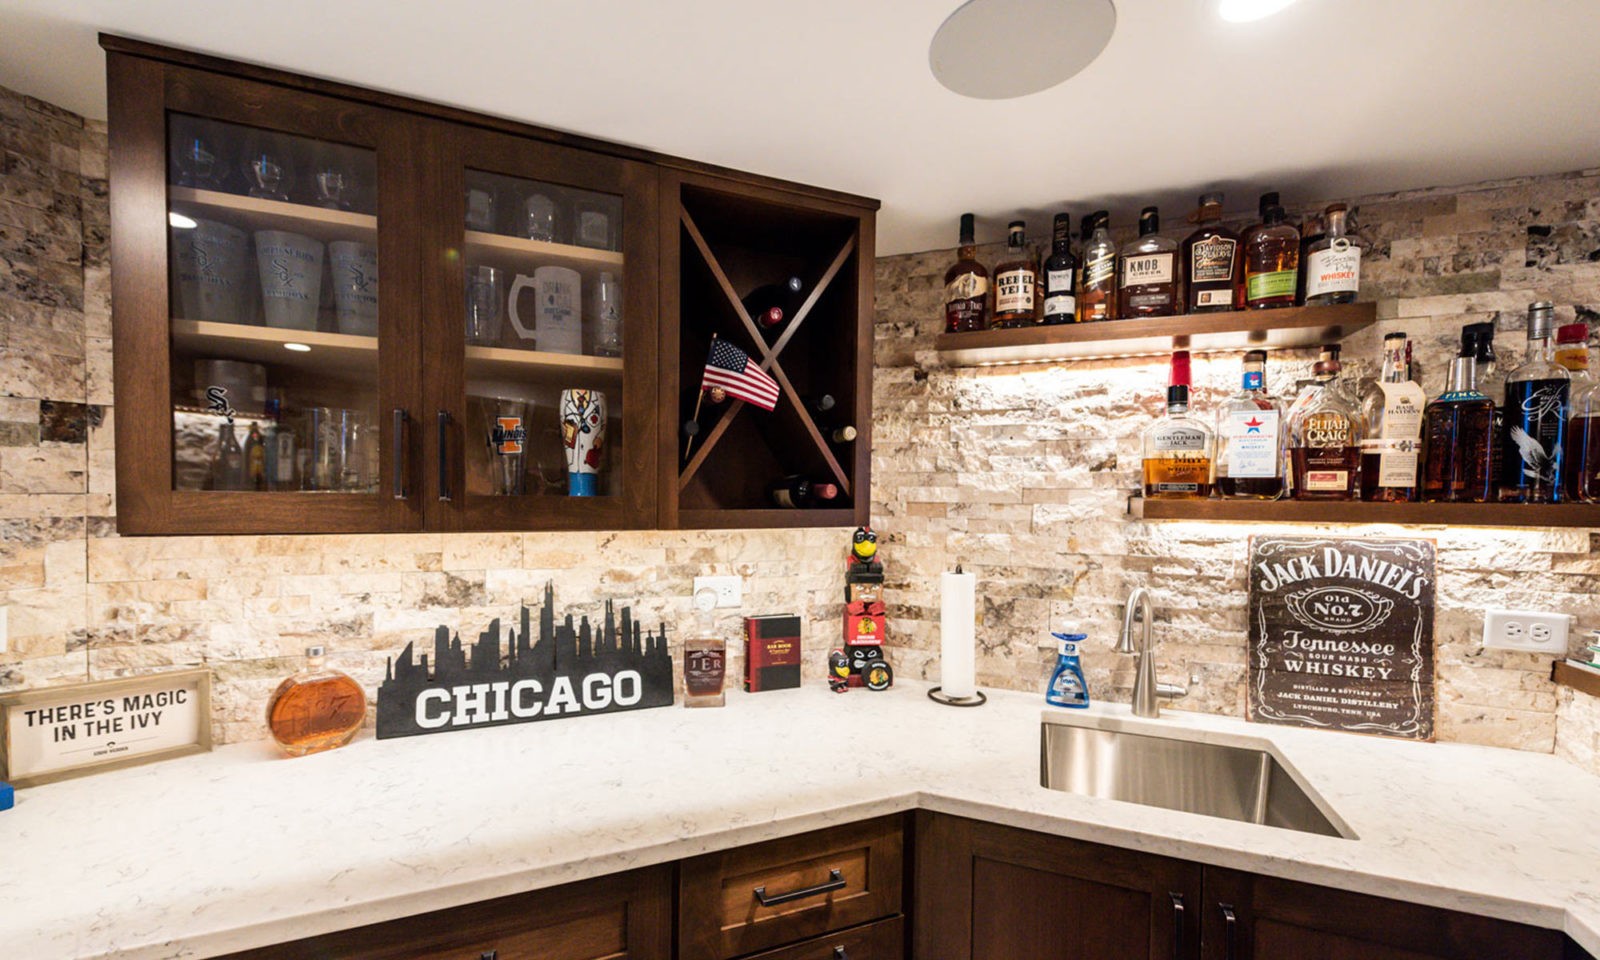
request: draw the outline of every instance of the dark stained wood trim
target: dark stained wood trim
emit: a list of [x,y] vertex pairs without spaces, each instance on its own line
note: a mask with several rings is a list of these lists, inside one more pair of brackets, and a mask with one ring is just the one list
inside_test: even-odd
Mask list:
[[869,211],[860,216],[857,230],[854,277],[857,305],[857,345],[850,362],[848,382],[855,384],[854,412],[857,434],[849,467],[855,479],[852,491],[855,526],[864,526],[870,523],[873,404],[873,373],[875,369],[875,331],[876,313],[875,290],[875,212]]
[[1600,675],[1588,671],[1559,660],[1552,663],[1552,680],[1559,685],[1566,686],[1591,696],[1600,697]]
[[1277,500],[1273,501],[1211,500],[1158,500],[1132,497],[1129,506],[1130,514],[1146,520],[1198,520],[1232,522],[1381,523],[1457,526],[1562,527],[1600,528],[1600,504],[1394,503]]
[[277,69],[101,32],[98,42],[109,53],[121,53],[321,94],[448,121],[516,135],[755,186],[791,192],[807,198],[825,200],[876,211],[881,205],[877,200],[840,191],[792,182],[600,140],[574,133],[496,117],[402,95],[387,93],[336,81],[300,75]]

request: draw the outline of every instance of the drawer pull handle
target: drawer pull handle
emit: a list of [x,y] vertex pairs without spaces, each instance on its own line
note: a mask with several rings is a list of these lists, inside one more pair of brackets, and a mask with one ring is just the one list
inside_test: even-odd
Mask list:
[[1169,892],[1173,913],[1173,960],[1179,960],[1183,954],[1185,910],[1184,897],[1180,892]]
[[1236,960],[1237,954],[1237,917],[1234,908],[1231,904],[1218,904],[1224,919],[1225,929],[1225,960]]
[[768,897],[765,885],[754,888],[753,894],[762,907],[770,907],[845,888],[847,884],[839,869],[830,869],[829,880],[818,885]]

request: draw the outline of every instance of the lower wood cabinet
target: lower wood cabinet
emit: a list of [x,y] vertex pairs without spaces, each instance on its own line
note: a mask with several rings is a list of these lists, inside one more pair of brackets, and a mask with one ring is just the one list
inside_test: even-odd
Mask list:
[[672,960],[671,865],[664,865],[503,898],[231,955],[227,960]]

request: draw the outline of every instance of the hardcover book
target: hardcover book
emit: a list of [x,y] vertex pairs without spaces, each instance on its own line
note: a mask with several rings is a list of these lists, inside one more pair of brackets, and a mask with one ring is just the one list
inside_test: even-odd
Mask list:
[[770,615],[745,618],[746,636],[744,688],[748,693],[779,689],[795,688],[800,685],[801,665],[801,619],[795,615]]

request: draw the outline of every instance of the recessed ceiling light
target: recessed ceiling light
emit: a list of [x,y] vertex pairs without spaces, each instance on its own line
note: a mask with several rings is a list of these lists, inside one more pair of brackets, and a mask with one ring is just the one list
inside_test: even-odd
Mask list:
[[1218,14],[1222,19],[1232,22],[1248,22],[1265,18],[1282,10],[1292,4],[1296,0],[1218,0]]
[[1063,82],[1085,69],[1108,45],[1116,23],[1114,0],[968,0],[945,20],[932,40],[928,61],[935,78],[952,92],[978,99],[1009,99],[1040,92]]
[[173,227],[179,229],[193,229],[197,227],[197,222],[192,218],[176,212],[169,212],[169,224]]
[[284,349],[296,352],[308,352],[312,349],[309,345],[297,342],[289,342],[284,344]]

